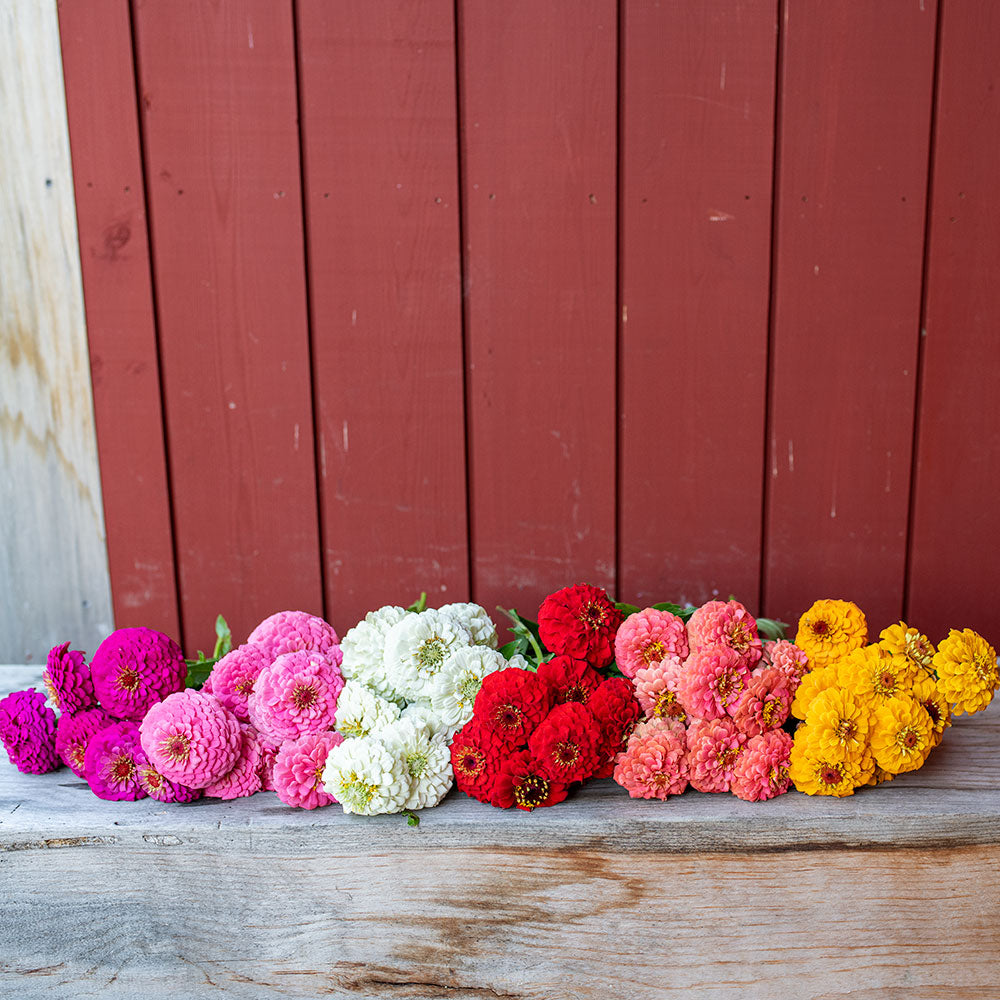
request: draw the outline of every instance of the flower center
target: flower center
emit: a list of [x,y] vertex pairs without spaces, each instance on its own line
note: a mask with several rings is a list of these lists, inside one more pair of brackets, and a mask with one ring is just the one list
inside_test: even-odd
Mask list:
[[150,766],[145,766],[140,771],[140,778],[142,783],[147,789],[154,792],[160,791],[163,786],[163,776],[154,768]]
[[162,755],[174,763],[186,762],[190,754],[190,737],[182,733],[175,733],[160,741],[160,750]]
[[738,622],[733,625],[729,635],[729,645],[736,651],[740,653],[745,653],[752,643],[752,638],[751,633],[747,625],[742,622]]
[[139,688],[141,683],[141,678],[138,672],[130,666],[124,666],[119,671],[116,681],[119,688],[134,694]]
[[457,686],[457,693],[463,705],[474,702],[476,696],[482,685],[482,678],[472,673],[466,673],[462,677]]
[[432,636],[423,642],[417,649],[416,658],[421,669],[433,674],[439,670],[446,656],[445,642],[440,636]]
[[814,634],[821,637],[826,636],[830,633],[830,627],[828,622],[822,620],[812,623],[810,626]]
[[996,686],[995,682],[997,674],[997,664],[989,656],[979,653],[973,656],[973,669],[979,680],[985,685]]
[[377,786],[363,781],[357,773],[353,771],[348,775],[342,778],[335,797],[342,803],[348,806],[352,811],[362,813],[366,811],[377,790]]
[[936,726],[941,722],[941,713],[937,704],[932,701],[926,701],[921,703],[930,716],[932,723]]
[[603,625],[606,619],[607,615],[606,609],[594,602],[590,602],[582,606],[578,614],[578,619],[584,627],[596,631]]
[[80,769],[84,768],[85,746],[83,743],[75,743],[69,750],[69,756],[75,766]]
[[851,719],[842,718],[838,720],[834,733],[841,744],[855,740],[857,733],[857,724]]
[[569,741],[565,741],[556,745],[553,752],[553,757],[557,765],[568,768],[573,766],[578,760],[580,756],[580,750],[578,745]]
[[840,784],[843,776],[840,765],[830,764],[825,764],[820,768],[819,777],[821,782],[828,786],[834,786]]
[[728,771],[740,751],[736,748],[724,746],[716,750],[716,760],[720,769]]
[[405,755],[405,761],[409,771],[410,776],[414,778],[419,778],[423,775],[427,768],[428,758],[426,751],[417,750]]
[[493,713],[493,720],[495,725],[499,728],[510,731],[519,729],[522,724],[523,714],[520,708],[516,705],[507,703],[497,706]]
[[897,679],[894,673],[887,669],[883,669],[878,675],[875,686],[885,695],[890,696],[895,692]]
[[577,702],[582,704],[586,703],[589,697],[589,690],[581,684],[575,684],[565,689],[563,693],[563,702]]
[[538,774],[528,774],[514,788],[514,797],[517,804],[522,808],[531,809],[542,805],[549,795],[549,782]]
[[734,696],[739,694],[743,689],[743,682],[740,676],[732,671],[724,671],[718,676],[716,688],[719,699],[724,704],[728,703]]
[[649,643],[642,651],[642,657],[646,664],[651,664],[662,660],[666,652],[665,648],[662,642],[657,640]]
[[676,718],[682,722],[686,722],[686,714],[675,693],[665,688],[657,694],[654,701],[653,710],[654,716]]
[[482,774],[485,769],[486,761],[486,755],[481,749],[474,747],[467,747],[460,751],[455,760],[456,769],[466,777],[475,778]]
[[919,730],[913,727],[906,727],[897,734],[896,741],[903,751],[913,751],[918,749],[922,743],[922,738]]
[[235,684],[235,692],[247,698],[253,692],[254,684],[254,679],[251,677],[243,677]]
[[773,767],[770,769],[768,778],[771,788],[777,788],[783,784],[787,780],[788,771],[787,767],[782,766],[777,768]]
[[924,667],[929,669],[932,663],[933,653],[928,639],[923,634],[914,634],[907,632],[904,647],[905,653],[909,658]]
[[772,727],[774,718],[779,709],[780,703],[774,698],[766,700],[761,711],[761,720],[764,725],[768,727]]
[[136,769],[134,761],[131,757],[125,754],[120,754],[111,760],[108,767],[108,775],[111,782],[120,785],[129,782],[134,776]]
[[296,709],[303,710],[310,708],[317,702],[319,695],[315,686],[311,684],[298,684],[293,690],[291,699]]

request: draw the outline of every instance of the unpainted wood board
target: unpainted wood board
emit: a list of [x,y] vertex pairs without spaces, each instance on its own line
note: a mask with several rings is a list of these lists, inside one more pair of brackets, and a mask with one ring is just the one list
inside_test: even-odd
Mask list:
[[937,3],[900,0],[864,5],[814,4],[788,0],[783,7],[775,263],[768,452],[764,612],[793,622],[818,597],[854,599],[867,614],[875,632],[901,617],[910,481]]
[[2,0],[0,7],[0,269],[0,593],[0,659],[43,661],[52,645],[71,639],[76,647],[93,651],[113,626],[84,315],[56,5]]
[[565,5],[518,2],[459,4],[460,90],[462,143],[471,542],[474,598],[490,608],[502,601],[532,615],[548,592],[579,582],[615,589],[615,336],[616,114],[617,4],[596,0]]
[[134,9],[153,254],[183,630],[188,649],[212,642],[214,617],[223,612],[241,641],[264,616],[283,609],[323,612],[313,435],[292,5],[248,0],[214,6],[186,0],[168,4],[138,2]]
[[454,9],[452,1],[329,4],[311,0],[299,4],[297,19],[314,366],[327,605],[332,622],[343,632],[375,607],[390,603],[406,606],[427,590],[431,606],[469,598],[468,578]]
[[1000,8],[987,0],[960,5],[942,5],[939,70],[928,257],[921,401],[907,614],[933,637],[944,637],[948,628],[972,627],[981,631],[996,645],[1000,640],[1000,613],[996,601],[996,553],[1000,540],[1000,512],[995,499],[1000,488],[1000,370],[997,331],[1000,326],[1000,293],[996,279],[996,263],[1000,256],[1000,213],[996,199],[997,165],[1000,160],[1000,79],[996,56],[1000,48]]
[[127,1],[72,0],[58,4],[81,258],[113,606],[117,627],[148,626],[179,638],[180,632],[155,324],[129,8]]
[[682,1],[655,3],[643,1],[624,4],[622,143],[620,374],[620,594],[640,607],[664,600],[701,603],[735,594],[752,609],[759,605],[761,524],[771,238],[771,210],[777,4],[769,1],[739,7],[726,0],[694,5]]

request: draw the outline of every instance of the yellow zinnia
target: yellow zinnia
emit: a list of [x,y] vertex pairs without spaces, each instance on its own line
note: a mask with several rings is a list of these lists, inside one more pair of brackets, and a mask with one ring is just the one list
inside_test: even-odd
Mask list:
[[917,666],[907,658],[893,655],[878,645],[873,644],[853,652],[838,664],[838,677],[841,685],[851,690],[858,698],[869,703],[873,710],[890,699],[908,697],[919,672]]
[[825,755],[838,760],[860,760],[867,747],[870,712],[848,691],[835,686],[818,693],[810,703],[805,721],[819,750]]
[[941,642],[932,663],[938,675],[938,686],[942,694],[954,707],[954,714],[981,712],[991,701],[994,693],[1000,685],[996,651],[985,639],[970,629],[960,631],[952,629],[946,639]]
[[796,732],[790,757],[789,775],[798,790],[810,795],[827,795],[841,797],[853,794],[855,788],[868,782],[873,772],[874,764],[870,755],[866,753],[859,759],[837,760],[834,756],[824,753],[814,738],[809,726],[802,726]]
[[933,724],[929,715],[922,705],[913,698],[889,700],[877,709],[871,736],[871,749],[877,765],[894,774],[915,770],[922,766],[934,745],[933,736]]
[[867,639],[867,624],[863,612],[853,603],[841,600],[826,599],[817,601],[800,617],[795,645],[805,651],[814,666],[824,667],[855,649],[863,646]]
[[790,711],[795,718],[805,719],[812,700],[821,692],[837,684],[837,671],[833,668],[821,668],[812,670],[805,674],[795,693]]
[[917,680],[913,686],[912,691],[913,697],[924,707],[931,719],[933,726],[933,743],[936,747],[942,742],[944,729],[950,726],[950,709],[948,701],[943,695],[934,679],[930,676],[924,675]]
[[889,626],[880,632],[880,641],[878,645],[892,654],[905,657],[927,672],[931,670],[935,648],[928,638],[917,629],[901,621],[897,624]]

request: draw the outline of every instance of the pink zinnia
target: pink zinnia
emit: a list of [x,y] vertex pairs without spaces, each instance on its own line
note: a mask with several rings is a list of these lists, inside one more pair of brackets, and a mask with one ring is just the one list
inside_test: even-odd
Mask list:
[[749,740],[736,764],[731,789],[734,794],[747,801],[758,801],[768,799],[788,791],[791,781],[789,774],[790,756],[793,745],[793,738],[782,730],[771,730]]
[[10,760],[21,773],[41,774],[57,769],[60,763],[56,750],[56,717],[52,709],[45,705],[45,695],[31,689],[15,692],[0,700],[0,740],[7,752]]
[[691,651],[715,645],[722,645],[732,649],[741,656],[748,667],[752,669],[762,655],[762,645],[758,633],[757,622],[742,604],[734,600],[728,602],[714,601],[708,602],[694,612],[686,625]]
[[96,700],[90,670],[85,663],[84,652],[69,649],[70,642],[52,648],[48,654],[46,667],[43,672],[43,682],[50,699],[61,713],[76,713],[96,706]]
[[280,748],[281,742],[270,737],[265,734],[258,732],[257,737],[260,753],[259,770],[262,791],[276,791],[273,779],[273,770],[277,754]]
[[637,671],[669,657],[684,659],[688,654],[688,640],[685,624],[679,617],[669,612],[651,608],[631,614],[618,629],[615,639],[615,660],[618,667],[625,676],[634,677]]
[[703,792],[724,792],[729,790],[733,777],[735,765],[743,749],[746,738],[737,728],[731,719],[706,720],[688,733],[688,759],[690,770],[690,782],[693,788]]
[[327,656],[338,667],[343,659],[337,633],[333,627],[320,617],[301,611],[283,611],[269,616],[252,631],[246,643],[261,646],[266,656],[271,660],[282,654],[302,650],[319,652]]
[[793,697],[804,675],[809,671],[810,667],[808,656],[806,652],[792,642],[787,640],[764,642],[764,659],[772,666],[782,670],[789,679],[789,690]]
[[278,752],[273,771],[275,790],[280,800],[293,807],[311,809],[337,803],[336,798],[324,790],[322,776],[330,749],[343,742],[344,736],[338,732],[329,731],[318,733],[307,733],[294,740],[284,742]]
[[263,789],[260,772],[261,754],[257,731],[247,724],[241,724],[241,738],[240,751],[232,768],[222,776],[205,787],[204,792],[207,796],[228,800],[252,795]]
[[86,746],[92,736],[97,732],[113,724],[117,721],[100,708],[93,708],[74,714],[65,714],[60,717],[56,725],[55,748],[61,760],[79,777],[84,777],[84,766]]
[[103,799],[115,801],[132,801],[147,797],[139,778],[139,768],[145,759],[140,743],[139,728],[132,720],[118,722],[95,733],[88,742],[86,750],[84,775],[94,794]]
[[682,661],[675,656],[668,656],[661,661],[638,669],[633,678],[635,694],[647,718],[659,717],[676,719],[682,723],[687,722],[687,714],[679,699],[678,693],[683,669]]
[[216,662],[202,691],[214,694],[224,706],[234,713],[243,722],[249,721],[248,700],[260,671],[274,659],[260,646],[247,643],[232,650]]
[[260,672],[248,701],[250,720],[259,731],[280,741],[297,738],[301,735],[329,730],[335,725],[337,700],[344,683],[339,667],[323,653],[300,650],[280,655]]
[[677,692],[685,710],[692,719],[717,719],[733,712],[750,678],[750,670],[742,656],[728,646],[710,646],[692,653],[686,661]]
[[151,707],[140,726],[142,746],[151,764],[167,779],[194,788],[204,788],[228,772],[234,765],[242,746],[240,724],[237,718],[214,697],[190,688],[172,695]]
[[618,755],[613,776],[615,781],[627,790],[632,798],[654,798],[665,800],[669,795],[682,793],[688,785],[688,770],[684,737],[670,728],[669,724],[661,721],[654,721],[640,725],[630,739],[624,752]]
[[173,693],[183,689],[186,681],[187,669],[181,649],[173,640],[164,634],[149,628],[127,628],[117,630],[104,640],[92,658],[91,669],[95,693],[102,707],[118,719],[141,720],[151,706]]
[[751,677],[747,687],[741,697],[733,716],[734,721],[740,730],[750,737],[782,726],[788,717],[792,696],[787,675],[778,667],[769,667]]

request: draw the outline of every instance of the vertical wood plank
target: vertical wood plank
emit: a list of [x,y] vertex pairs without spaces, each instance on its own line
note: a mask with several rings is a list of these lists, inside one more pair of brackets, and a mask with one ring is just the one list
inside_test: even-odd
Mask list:
[[371,609],[387,602],[407,605],[426,589],[432,604],[468,599],[468,581],[454,12],[452,0],[329,3],[305,0],[297,7],[306,198],[327,607],[345,629]]
[[210,5],[187,0],[168,4],[139,1],[134,6],[153,249],[183,625],[189,648],[209,641],[215,613],[224,612],[240,639],[266,614],[288,607],[322,613],[300,178],[292,5],[256,0]]
[[0,0],[0,247],[0,582],[0,661],[41,662],[54,644],[68,640],[91,652],[113,626],[84,314],[56,5]]
[[59,4],[59,14],[89,343],[110,575],[117,627],[148,626],[178,637],[180,633],[157,350],[128,0],[106,3],[85,1]]
[[918,336],[935,32],[936,3],[901,0],[868,5],[821,5],[785,0],[783,32],[769,448],[769,499],[766,524],[765,608],[792,622],[816,597],[855,599],[877,630],[902,614]]
[[996,334],[1000,325],[1000,291],[996,279],[996,263],[1000,256],[1000,215],[996,206],[997,165],[1000,161],[1000,74],[996,57],[1000,47],[1000,7],[986,0],[968,3],[942,6],[936,124],[928,256],[924,350],[907,615],[933,638],[942,638],[949,627],[973,627],[996,643],[1000,638],[1000,613],[997,608],[995,554],[1000,538],[1000,511],[995,500],[1000,487],[1000,369]]
[[761,516],[767,358],[776,30],[776,1],[737,6],[726,0],[699,3],[634,1],[624,7],[621,245],[621,435],[620,590],[625,599],[641,605],[677,598],[697,603],[734,593],[751,607],[759,601]]
[[488,608],[502,601],[532,611],[548,591],[580,581],[615,589],[615,393],[616,57],[616,4],[608,0],[549,5],[519,0],[502,4],[465,3],[460,10],[464,223],[470,455],[470,499],[474,594]]

